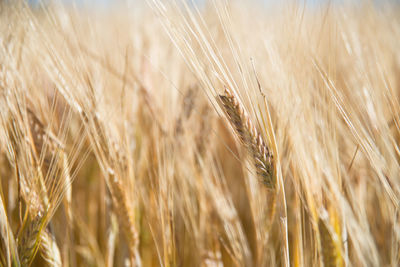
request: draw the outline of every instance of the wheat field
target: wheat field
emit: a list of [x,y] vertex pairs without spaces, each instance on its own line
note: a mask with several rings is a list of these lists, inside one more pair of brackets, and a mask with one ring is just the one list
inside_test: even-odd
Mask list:
[[149,0],[142,3],[119,2],[105,9],[52,3],[32,5],[22,1],[4,1],[0,6],[0,266],[219,266],[400,266],[400,9],[398,4],[371,2],[307,4],[303,1],[289,1],[266,5],[256,1],[209,1],[201,4],[176,0]]

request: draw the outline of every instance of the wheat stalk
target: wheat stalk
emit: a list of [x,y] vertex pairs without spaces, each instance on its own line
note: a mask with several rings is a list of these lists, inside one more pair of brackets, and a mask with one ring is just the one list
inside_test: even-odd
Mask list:
[[322,257],[323,266],[328,267],[338,267],[342,266],[342,262],[340,250],[340,247],[338,247],[338,239],[336,234],[332,228],[329,222],[329,216],[327,210],[322,210],[325,211],[321,215],[318,220],[318,227],[320,238],[320,242]]
[[0,265],[5,266],[20,266],[17,248],[15,244],[16,243],[9,223],[4,205],[3,198],[3,193],[0,185]]

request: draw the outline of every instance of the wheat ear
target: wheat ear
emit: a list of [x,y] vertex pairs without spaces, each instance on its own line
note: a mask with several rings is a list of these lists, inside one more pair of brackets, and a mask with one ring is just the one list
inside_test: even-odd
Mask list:
[[122,181],[116,175],[112,169],[108,169],[108,178],[109,182],[108,182],[113,202],[116,207],[115,209],[117,213],[121,227],[126,239],[128,244],[131,261],[132,266],[141,266],[140,256],[138,250],[139,237],[135,227],[134,219],[133,208],[127,198],[126,192],[123,185]]
[[[27,108],[27,114],[30,134],[32,138],[32,148],[37,165],[41,165],[41,173],[38,175],[41,187],[36,194],[30,194],[31,200],[27,202],[31,215],[35,217],[34,221],[39,221],[41,219],[43,211],[48,212],[49,198],[47,194],[47,187],[53,186],[58,183],[56,179],[65,178],[62,174],[59,178],[55,169],[57,167],[56,152],[58,148],[62,147],[61,143],[45,131],[45,127],[33,111]],[[38,226],[40,224],[37,223],[30,226],[30,231],[28,231],[24,234],[39,234],[40,238],[37,242],[40,242],[40,251],[43,258],[50,266],[62,266],[60,252],[54,236],[47,227],[40,231],[34,231],[34,225]],[[49,185],[46,186],[45,181],[49,176],[53,176]],[[64,152],[62,152],[64,160],[66,160],[66,156]],[[40,161],[41,157],[43,157],[43,162]],[[32,203],[37,203],[37,205],[32,205]],[[31,249],[28,245],[27,249]],[[48,148],[46,151],[45,147]]]
[[33,218],[27,226],[22,229],[21,235],[18,239],[18,251],[20,262],[22,266],[29,266],[33,259],[38,249],[40,242],[39,236],[41,233],[43,222],[43,218],[40,216],[36,216],[38,217]]
[[224,109],[232,126],[235,130],[242,143],[243,143],[252,157],[258,175],[267,187],[273,189],[275,188],[275,184],[273,172],[273,155],[265,143],[262,137],[257,130],[255,126],[251,121],[247,113],[242,105],[231,91],[227,87],[223,95],[218,95],[221,101]]
[[[106,138],[104,125],[96,115],[82,113],[84,122],[87,126],[90,134],[89,136],[99,161],[103,166],[103,170],[105,173],[105,179],[111,194],[114,207],[115,205],[115,210],[118,216],[118,220],[128,244],[130,257],[131,266],[140,267],[141,263],[140,255],[138,251],[139,241],[139,237],[135,225],[134,214],[134,210],[130,201],[123,181],[118,168],[114,169],[110,167],[112,162],[116,161],[108,147],[103,145],[109,143],[108,139]],[[115,145],[110,147],[118,151],[119,149],[115,147],[117,144],[111,141]],[[115,156],[119,152],[115,152]]]
[[40,249],[41,255],[48,265],[54,267],[61,267],[62,265],[60,250],[59,250],[54,234],[50,231],[48,227],[41,232],[40,240],[41,238]]

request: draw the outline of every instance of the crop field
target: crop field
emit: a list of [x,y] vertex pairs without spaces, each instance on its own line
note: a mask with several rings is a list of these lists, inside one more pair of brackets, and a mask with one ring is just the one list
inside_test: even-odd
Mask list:
[[393,2],[356,1],[351,3],[331,1],[269,1],[220,1],[149,0],[143,1],[122,1],[96,8],[81,4],[0,1],[0,266],[123,266],[140,267],[305,266],[343,267],[348,266],[400,266],[400,4]]

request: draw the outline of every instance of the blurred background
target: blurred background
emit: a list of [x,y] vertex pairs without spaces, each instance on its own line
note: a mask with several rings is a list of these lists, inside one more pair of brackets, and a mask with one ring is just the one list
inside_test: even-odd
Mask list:
[[[372,3],[378,6],[382,6],[387,4],[400,3],[400,0],[292,0],[294,1],[288,0],[249,0],[251,1],[245,1],[249,3],[254,2],[259,4],[261,3],[267,6],[279,4],[292,4],[294,3],[301,6],[314,7],[319,7],[328,5],[333,4],[349,4]],[[141,3],[146,2],[143,0],[60,0],[56,1],[48,0],[28,0],[29,3],[36,6],[40,3],[60,2],[66,5],[74,5],[78,7],[101,8],[109,8],[116,5],[126,5],[130,6]],[[204,5],[208,0],[191,0],[190,2],[199,6]]]

